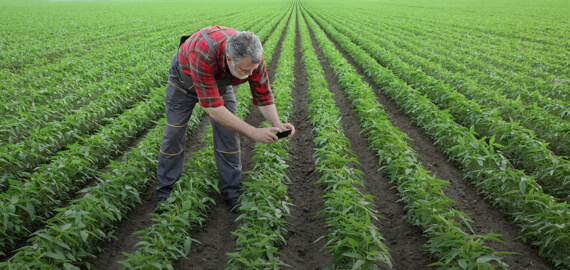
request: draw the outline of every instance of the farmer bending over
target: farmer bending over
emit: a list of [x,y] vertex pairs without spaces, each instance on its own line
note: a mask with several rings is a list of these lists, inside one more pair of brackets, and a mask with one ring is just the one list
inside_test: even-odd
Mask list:
[[[221,26],[203,28],[190,36],[182,36],[178,50],[174,56],[170,65],[168,82],[166,90],[165,107],[167,121],[159,154],[157,173],[159,185],[156,190],[157,199],[154,211],[161,214],[162,210],[158,206],[171,193],[173,184],[180,178],[183,169],[186,128],[196,103],[205,108],[209,115],[213,131],[213,144],[221,194],[234,213],[239,207],[238,198],[241,194],[241,176],[242,166],[240,158],[240,134],[251,138],[258,142],[271,143],[279,140],[275,133],[287,129],[293,129],[287,138],[291,138],[295,131],[293,125],[281,123],[274,102],[264,61],[261,42],[256,35],[250,32],[238,32],[234,29]],[[237,106],[234,92],[235,86],[249,81],[253,102],[273,127],[267,128],[255,128],[237,117]]]

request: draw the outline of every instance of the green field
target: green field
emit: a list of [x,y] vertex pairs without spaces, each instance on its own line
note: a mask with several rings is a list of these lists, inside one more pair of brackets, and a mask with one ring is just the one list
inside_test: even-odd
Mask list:
[[[570,269],[570,2],[566,0],[528,1],[423,0],[333,1],[318,0],[110,1],[0,1],[0,268],[11,269],[396,269]],[[152,214],[158,152],[165,122],[164,103],[168,67],[181,37],[215,24],[256,33],[264,45],[264,55],[280,118],[298,128],[294,138],[263,145],[242,137],[243,180],[245,188],[240,213],[230,214],[219,193],[207,112],[197,108],[189,123],[185,170],[162,215]],[[267,125],[251,103],[251,94],[245,85],[237,92],[238,116],[253,125]]]

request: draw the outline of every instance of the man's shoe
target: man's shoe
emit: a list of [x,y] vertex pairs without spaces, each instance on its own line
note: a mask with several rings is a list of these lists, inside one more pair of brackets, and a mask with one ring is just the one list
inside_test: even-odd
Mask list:
[[235,213],[237,213],[239,209],[241,204],[240,203],[238,200],[239,197],[236,197],[228,200],[226,200],[226,202],[230,207],[230,212]]
[[165,197],[158,197],[155,203],[154,213],[161,215],[164,211],[163,209],[158,206],[165,201],[166,201],[167,198]]

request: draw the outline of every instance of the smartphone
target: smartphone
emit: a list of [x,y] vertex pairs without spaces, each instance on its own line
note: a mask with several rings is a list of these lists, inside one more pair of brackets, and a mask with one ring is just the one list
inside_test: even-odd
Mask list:
[[281,132],[276,133],[277,137],[280,138],[284,138],[286,137],[291,133],[292,129],[288,129],[284,130]]

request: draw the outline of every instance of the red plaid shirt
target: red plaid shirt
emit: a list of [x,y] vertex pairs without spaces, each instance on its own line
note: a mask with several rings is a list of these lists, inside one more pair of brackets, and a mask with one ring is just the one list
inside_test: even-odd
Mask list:
[[194,86],[198,96],[200,105],[204,107],[217,107],[223,105],[223,100],[219,94],[216,80],[222,80],[229,79],[232,85],[240,84],[249,81],[253,103],[258,106],[268,105],[273,104],[273,95],[271,91],[270,84],[266,69],[264,59],[257,69],[253,71],[252,75],[243,80],[236,78],[230,72],[225,57],[225,47],[227,39],[232,35],[236,33],[234,29],[221,26],[213,26],[204,29],[210,38],[217,53],[215,57],[216,65],[213,61],[213,56],[206,42],[203,38],[199,30],[195,33],[183,43],[178,51],[178,59],[181,66],[180,67],[184,73],[191,76],[194,82]]

